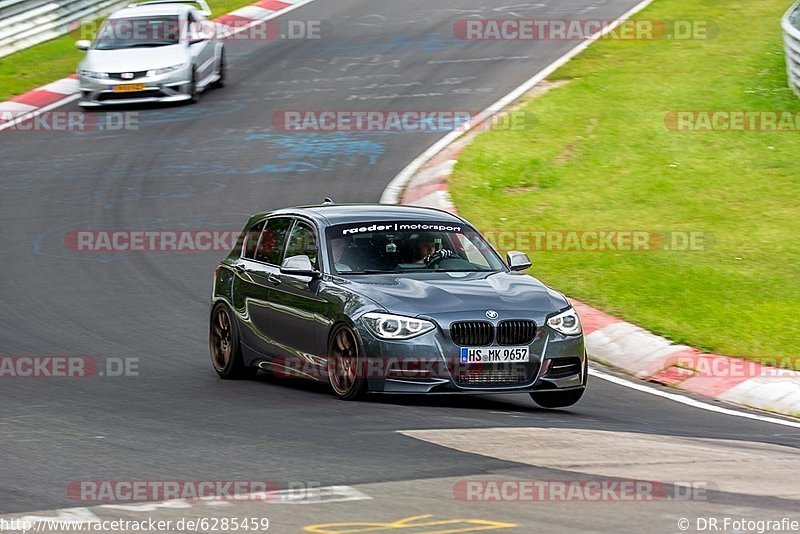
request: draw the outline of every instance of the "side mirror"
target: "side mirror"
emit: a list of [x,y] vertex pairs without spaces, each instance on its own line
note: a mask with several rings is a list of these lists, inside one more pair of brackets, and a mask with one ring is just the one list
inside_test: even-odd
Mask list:
[[285,259],[281,265],[280,272],[283,274],[298,276],[304,276],[318,279],[321,273],[313,268],[310,258],[305,255],[297,255]]
[[209,5],[206,1],[207,0],[197,0],[196,3],[198,4],[199,10],[205,17],[209,17],[212,15],[212,11]]
[[88,50],[91,46],[91,41],[87,40],[79,40],[75,42],[75,44],[76,48],[80,50]]
[[212,21],[204,20],[191,24],[189,31],[189,44],[195,44],[211,40],[215,36],[217,25]]
[[507,263],[509,267],[512,271],[522,271],[527,269],[531,267],[532,263],[527,254],[521,252],[515,251],[509,251],[507,254]]

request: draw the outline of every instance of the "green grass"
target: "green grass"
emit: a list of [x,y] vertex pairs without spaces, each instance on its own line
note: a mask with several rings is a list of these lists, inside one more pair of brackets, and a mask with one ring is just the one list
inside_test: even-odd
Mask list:
[[800,135],[796,132],[676,132],[665,127],[664,117],[670,110],[799,110],[800,102],[787,87],[779,21],[788,4],[787,0],[656,0],[638,19],[709,19],[719,26],[715,39],[688,41],[600,41],[551,77],[571,82],[525,104],[521,108],[536,115],[535,127],[522,131],[495,131],[482,134],[464,151],[450,180],[451,193],[461,213],[484,230],[632,230],[705,232],[713,235],[713,246],[694,252],[592,252],[530,251],[534,275],[574,297],[676,341],[718,353],[762,359],[791,357],[800,369],[800,203],[796,194],[800,186]]
[[[75,48],[75,40],[85,37],[77,31],[72,33],[18,52],[0,59],[0,101],[4,101],[13,96],[18,95],[69,75],[76,72],[77,66],[85,53]],[[254,0],[221,0],[209,2],[213,10],[212,17],[216,17],[241,7],[251,4]]]
[[75,72],[78,64],[84,53],[76,49],[74,45],[75,39],[68,35],[35,46],[0,59],[0,102],[14,96],[64,77]]

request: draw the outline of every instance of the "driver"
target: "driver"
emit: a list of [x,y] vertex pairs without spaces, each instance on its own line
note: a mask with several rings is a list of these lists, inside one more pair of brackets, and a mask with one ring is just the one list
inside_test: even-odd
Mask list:
[[427,263],[428,259],[436,250],[436,244],[434,238],[431,234],[421,234],[416,240],[414,254],[414,263],[421,264]]
[[343,261],[344,254],[349,244],[347,238],[343,237],[336,237],[331,242],[331,250],[333,257],[334,266],[338,272],[344,272],[353,271],[352,267]]

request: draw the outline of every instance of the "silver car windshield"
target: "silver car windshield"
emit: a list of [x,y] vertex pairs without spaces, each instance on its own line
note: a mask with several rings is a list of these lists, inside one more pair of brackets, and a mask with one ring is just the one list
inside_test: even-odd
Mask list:
[[413,221],[409,222],[367,222],[332,226],[327,229],[327,237],[329,261],[335,274],[348,275],[424,272],[495,272],[504,270],[504,265],[496,253],[477,231],[465,225],[451,222]]
[[178,44],[180,39],[180,29],[179,16],[147,16],[128,18],[109,19],[102,26],[95,40],[93,47],[98,50],[108,50],[141,47],[154,47]]

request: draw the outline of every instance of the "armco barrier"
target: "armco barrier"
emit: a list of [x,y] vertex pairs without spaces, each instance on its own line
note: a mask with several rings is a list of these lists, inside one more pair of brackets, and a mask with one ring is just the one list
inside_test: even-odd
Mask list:
[[107,14],[117,8],[127,4],[131,0],[0,0],[0,58],[65,34],[82,20],[90,20]]
[[800,1],[797,1],[786,13],[782,20],[782,24],[788,76],[790,86],[796,94],[800,97]]

